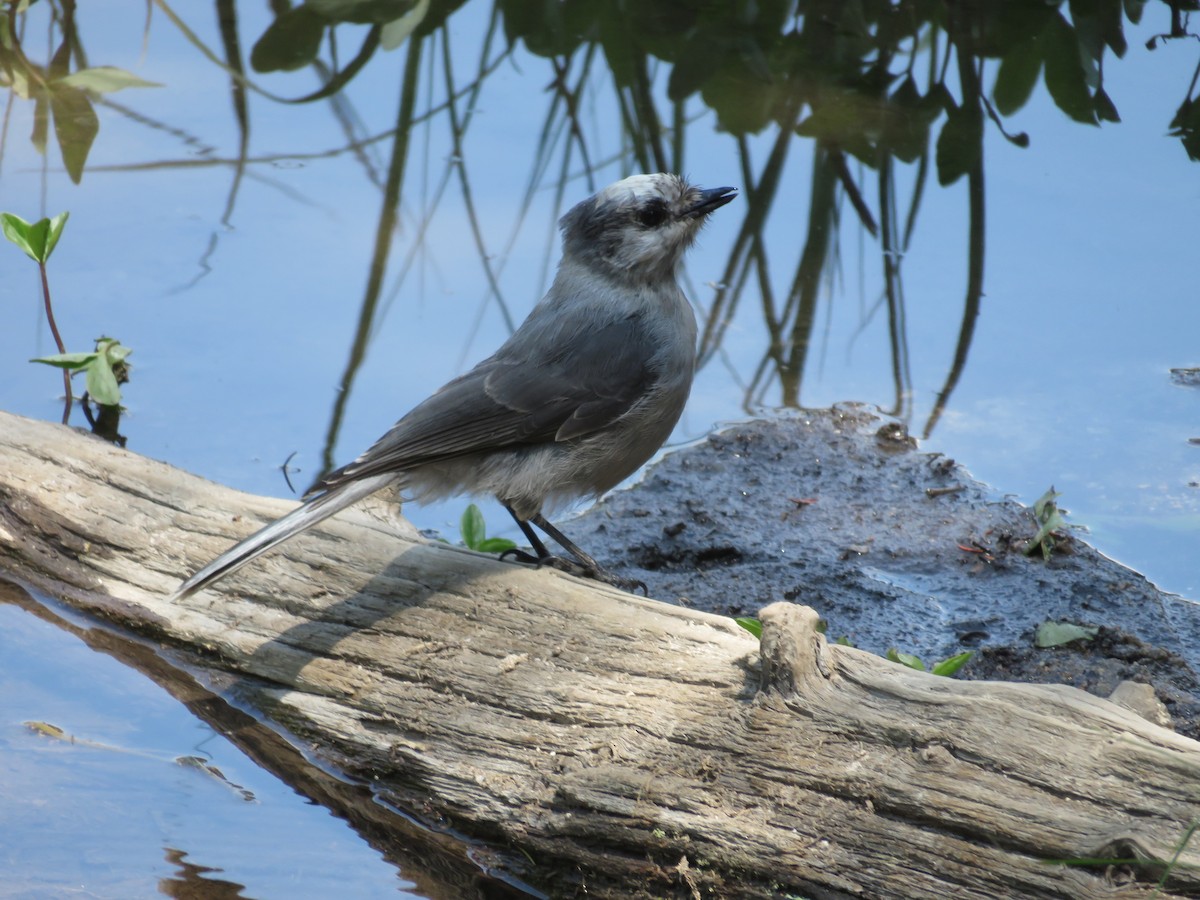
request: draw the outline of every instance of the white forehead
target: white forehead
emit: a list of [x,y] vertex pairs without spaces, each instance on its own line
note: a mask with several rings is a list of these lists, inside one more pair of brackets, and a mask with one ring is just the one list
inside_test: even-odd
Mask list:
[[686,186],[681,178],[674,174],[641,174],[630,176],[603,189],[596,195],[598,200],[623,204],[656,197],[671,201],[677,200],[684,193]]

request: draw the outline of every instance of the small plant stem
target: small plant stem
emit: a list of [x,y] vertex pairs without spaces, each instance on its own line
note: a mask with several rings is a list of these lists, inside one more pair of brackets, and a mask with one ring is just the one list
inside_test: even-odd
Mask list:
[[[52,309],[51,299],[45,262],[38,262],[43,292],[45,310],[50,329],[59,353],[65,354],[66,350],[57,326]],[[70,379],[70,373],[67,369],[63,369],[63,376],[65,396],[65,404],[62,421],[65,426],[68,422],[73,400]]]

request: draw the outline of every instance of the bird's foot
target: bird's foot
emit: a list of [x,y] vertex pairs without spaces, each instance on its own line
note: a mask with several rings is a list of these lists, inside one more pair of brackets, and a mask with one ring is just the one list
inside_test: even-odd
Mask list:
[[500,554],[501,561],[510,558],[522,563],[533,565],[538,567],[547,566],[581,578],[590,578],[619,588],[628,592],[640,591],[644,596],[649,596],[646,584],[640,580],[623,578],[608,571],[597,565],[586,565],[571,559],[551,554],[540,556],[516,548],[507,550]]

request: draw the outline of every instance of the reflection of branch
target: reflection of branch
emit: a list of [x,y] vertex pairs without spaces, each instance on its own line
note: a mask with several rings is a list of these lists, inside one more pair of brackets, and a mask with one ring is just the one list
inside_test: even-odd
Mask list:
[[[509,333],[515,331],[515,325],[496,278],[480,227],[466,170],[466,160],[461,138],[473,116],[477,93],[471,96],[465,120],[460,123],[456,106],[452,103],[448,108],[448,118],[453,145],[454,167],[458,174],[463,198],[471,231],[491,293],[495,298]],[[454,89],[449,32],[449,28],[442,28],[443,47],[442,58],[447,94],[453,96]]]
[[845,152],[839,149],[832,149],[830,152],[831,162],[847,196],[855,210],[864,228],[874,237],[878,237],[878,226],[847,165]]
[[783,317],[793,316],[786,360],[779,373],[782,391],[781,403],[785,406],[799,406],[799,390],[814,322],[820,278],[824,268],[837,219],[836,192],[838,180],[832,154],[819,139],[814,146],[812,183],[807,237]]
[[[928,438],[939,420],[965,366],[981,304],[983,290],[985,235],[985,193],[982,139],[978,155],[968,175],[969,217],[969,263],[967,289],[961,326],[953,361],[945,383],[938,395],[923,432],[923,438]],[[957,53],[964,108],[973,102],[977,114],[981,114],[979,110],[980,85],[973,58],[960,48]]]
[[[554,97],[544,125],[539,145],[538,159],[548,159],[548,140],[551,123],[555,114],[558,99],[565,103],[566,121],[570,136],[574,141],[580,152],[585,172],[591,173],[593,169],[578,117],[578,101],[580,92],[590,72],[590,65],[595,52],[595,45],[590,43],[586,45],[581,75],[575,89],[571,91],[566,82],[568,72],[569,60],[560,60],[557,56],[550,61],[556,74],[553,83]],[[532,193],[533,186],[540,179],[535,171],[535,175],[530,184],[526,198],[527,203]],[[594,191],[594,186],[589,185],[589,190]]]
[[368,341],[393,239],[413,117],[420,62],[422,41],[414,38],[409,43],[390,164],[375,239],[370,271],[355,337],[333,409],[322,454],[322,465],[318,478],[334,467],[333,455],[345,411],[357,372],[365,358]]
[[791,112],[791,117],[782,121],[770,154],[756,185],[750,169],[748,144],[743,137],[739,139],[740,157],[742,165],[744,190],[748,211],[733,245],[713,303],[706,316],[699,344],[697,366],[703,366],[720,347],[726,330],[733,317],[741,295],[741,287],[746,275],[744,269],[748,255],[748,248],[754,235],[761,234],[771,202],[776,194],[784,163],[792,143],[792,134],[799,103]]
[[[247,99],[242,80],[231,78],[231,98],[238,127],[238,153],[234,166],[234,172],[220,223],[229,227],[240,186],[246,171],[249,142],[249,120]],[[222,42],[230,71],[242,72],[243,68],[236,25],[236,8],[234,0],[217,0],[218,19]],[[216,251],[221,233],[215,230],[211,233],[208,245],[199,262],[199,273],[184,287],[189,289],[212,271],[210,262]]]
[[257,85],[239,68],[235,69],[220,59],[171,7],[165,0],[151,0],[180,31],[188,42],[213,63],[224,70],[239,84],[277,102],[291,104],[309,103],[325,98],[341,90],[373,56],[379,45],[382,26],[374,24],[368,32],[359,51],[347,66],[336,73],[328,82],[315,92],[296,98],[289,98],[278,95]]
[[891,414],[907,420],[909,402],[911,398],[911,373],[909,367],[907,350],[906,313],[900,269],[904,250],[897,239],[896,228],[894,158],[887,153],[881,161],[879,172],[879,188],[882,237],[881,257],[883,262],[885,294],[889,312],[889,328],[895,401]]

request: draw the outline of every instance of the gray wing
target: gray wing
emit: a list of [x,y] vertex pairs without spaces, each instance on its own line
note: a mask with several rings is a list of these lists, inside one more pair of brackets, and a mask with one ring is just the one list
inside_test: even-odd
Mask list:
[[318,493],[349,481],[487,450],[577,438],[600,429],[624,415],[659,377],[650,364],[656,347],[638,314],[580,334],[553,348],[536,347],[526,356],[503,350],[449,383],[409,413],[355,461],[327,476],[308,493]]

